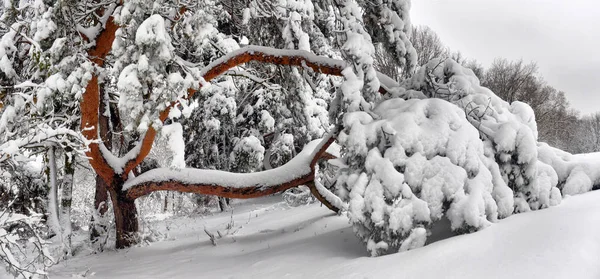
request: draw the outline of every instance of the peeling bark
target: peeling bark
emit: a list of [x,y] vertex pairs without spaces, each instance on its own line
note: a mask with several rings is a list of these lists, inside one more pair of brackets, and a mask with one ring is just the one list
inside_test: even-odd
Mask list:
[[297,186],[305,184],[312,181],[313,173],[308,174],[282,184],[266,187],[260,186],[236,187],[229,185],[197,184],[185,184],[179,181],[174,181],[152,182],[136,186],[125,192],[128,199],[134,200],[138,198],[149,194],[156,191],[173,191],[211,195],[228,198],[246,199],[260,197],[278,193]]
[[[96,177],[96,183],[94,199],[94,207],[95,213],[91,218],[90,240],[94,243],[98,241],[102,235],[102,234],[107,232],[107,227],[102,222],[98,222],[99,220],[95,220],[95,216],[99,219],[103,219],[108,209],[108,186],[106,180],[97,174]],[[103,99],[99,101],[98,127],[99,137],[110,150],[112,149],[112,134],[109,123],[109,118],[103,112],[106,110],[107,100]],[[105,97],[103,87],[98,87],[100,96]]]

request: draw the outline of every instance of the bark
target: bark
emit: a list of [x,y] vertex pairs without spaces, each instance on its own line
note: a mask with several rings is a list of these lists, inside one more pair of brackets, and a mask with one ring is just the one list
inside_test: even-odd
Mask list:
[[315,198],[318,200],[329,209],[336,213],[339,213],[341,209],[335,206],[331,203],[323,196],[321,194],[317,189],[315,185],[314,181],[312,181],[306,184]]
[[116,235],[116,248],[119,249],[130,247],[138,242],[137,234],[139,227],[137,217],[138,215],[134,199],[130,199],[126,197],[126,192],[122,191],[122,188],[124,181],[116,174],[112,184],[109,188],[111,198],[113,205],[113,210],[115,219]]

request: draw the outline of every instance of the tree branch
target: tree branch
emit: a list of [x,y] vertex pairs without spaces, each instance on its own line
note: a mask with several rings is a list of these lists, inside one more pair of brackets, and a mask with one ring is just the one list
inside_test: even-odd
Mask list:
[[[189,168],[180,170],[160,169],[151,170],[125,183],[123,188],[126,192],[126,197],[133,200],[153,192],[166,190],[219,196],[224,197],[246,199],[269,195],[302,185],[312,185],[311,192],[314,187],[315,166],[322,156],[330,156],[326,151],[335,140],[337,133],[337,128],[325,138],[318,142],[313,141],[307,145],[303,151],[283,166],[273,169],[255,173],[234,173],[215,170],[193,169]],[[336,213],[340,210],[330,203],[319,194],[317,198]]]

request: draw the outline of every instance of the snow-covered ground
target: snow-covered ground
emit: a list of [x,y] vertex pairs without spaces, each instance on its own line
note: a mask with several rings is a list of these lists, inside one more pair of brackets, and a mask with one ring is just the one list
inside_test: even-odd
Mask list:
[[[191,278],[567,278],[600,278],[600,190],[566,198],[560,205],[539,211],[514,215],[479,232],[448,238],[411,251],[373,258],[369,257],[364,246],[353,233],[346,217],[334,215],[327,209],[316,204],[291,209],[277,197],[258,199],[236,205],[234,212],[194,218],[170,218],[160,221],[165,233],[167,224],[169,228],[167,239],[144,246],[118,251],[107,251],[99,254],[75,257],[52,268],[50,272],[51,278]],[[214,247],[204,231],[205,226],[209,231],[223,230],[233,216],[235,227],[242,226],[235,234],[220,239]]]

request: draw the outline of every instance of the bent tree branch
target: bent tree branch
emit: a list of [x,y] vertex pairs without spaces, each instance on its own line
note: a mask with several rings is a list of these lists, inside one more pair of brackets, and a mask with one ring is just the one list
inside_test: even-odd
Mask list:
[[168,190],[220,196],[224,197],[246,199],[269,195],[302,185],[308,185],[314,195],[324,204],[333,211],[338,212],[339,208],[335,207],[322,196],[314,185],[315,167],[320,158],[331,158],[326,151],[335,140],[335,131],[319,142],[315,148],[308,147],[286,164],[277,168],[255,173],[233,173],[214,170],[192,169],[173,170],[162,168],[151,170],[125,183],[123,189],[126,193],[126,197],[133,200],[156,191]]

